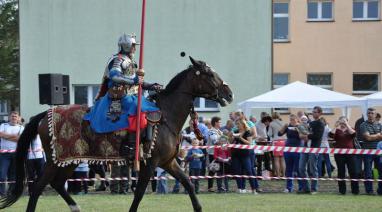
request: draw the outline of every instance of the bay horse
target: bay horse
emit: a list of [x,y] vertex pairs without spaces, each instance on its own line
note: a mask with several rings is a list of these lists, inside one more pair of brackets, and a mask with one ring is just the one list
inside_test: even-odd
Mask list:
[[[134,198],[129,211],[137,211],[140,202],[144,194],[149,181],[156,167],[161,167],[174,177],[179,180],[188,192],[194,211],[202,211],[202,208],[196,196],[194,188],[189,179],[179,166],[175,159],[178,152],[178,143],[181,130],[190,112],[193,102],[196,97],[201,97],[218,102],[221,106],[225,106],[233,101],[233,94],[230,88],[219,76],[216,72],[203,61],[196,60],[191,57],[190,58],[192,64],[185,70],[177,74],[169,83],[164,90],[160,91],[156,97],[157,106],[159,107],[165,120],[158,127],[158,135],[154,149],[152,151],[152,157],[145,162],[140,162],[140,168],[137,186],[134,194]],[[28,149],[32,140],[39,134],[46,154],[47,163],[42,177],[35,182],[33,186],[26,211],[30,212],[35,211],[38,199],[44,188],[49,183],[55,189],[66,202],[72,211],[81,211],[76,203],[67,192],[64,187],[65,182],[72,174],[77,165],[73,163],[62,168],[53,162],[52,157],[52,150],[49,142],[53,139],[49,133],[47,110],[33,117],[26,126],[18,141],[16,156],[16,181],[14,189],[0,200],[0,209],[10,206],[18,200],[23,193],[25,182],[25,166]]]

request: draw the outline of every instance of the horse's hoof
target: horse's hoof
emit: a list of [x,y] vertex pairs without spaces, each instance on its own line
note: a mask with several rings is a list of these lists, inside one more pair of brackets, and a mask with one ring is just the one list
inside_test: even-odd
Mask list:
[[71,211],[72,212],[80,212],[80,207],[76,205],[69,205],[69,207]]
[[202,212],[202,207],[198,207],[193,210],[196,212]]

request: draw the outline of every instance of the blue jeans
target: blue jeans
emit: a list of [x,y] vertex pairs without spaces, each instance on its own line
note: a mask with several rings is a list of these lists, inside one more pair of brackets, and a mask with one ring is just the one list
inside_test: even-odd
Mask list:
[[[286,177],[296,177],[300,176],[299,173],[299,167],[300,153],[286,152],[284,152],[284,156],[286,167]],[[289,192],[292,192],[294,190],[293,181],[294,180],[288,179],[286,182],[286,188],[287,188]],[[298,190],[302,190],[302,181],[300,180],[298,180]]]
[[[232,159],[232,165],[233,173],[236,175],[245,175],[254,176],[254,174],[252,172],[253,169],[252,169],[251,165],[250,156],[233,156]],[[236,178],[237,185],[238,189],[245,189],[244,181],[243,178]],[[251,189],[256,189],[255,185],[255,181],[254,178],[249,178]]]
[[[373,166],[372,168],[373,161],[377,161],[378,163],[376,164],[377,166],[379,177],[379,179],[382,179],[382,162],[378,159],[380,159],[380,156],[376,155],[365,155],[363,156],[364,164],[364,171],[365,179],[372,179],[372,172]],[[366,193],[373,193],[373,182],[371,181],[365,181],[364,184]],[[378,188],[377,193],[382,195],[382,181],[378,182]]]
[[[377,163],[378,170],[379,180],[382,180],[382,156],[379,156],[378,165]],[[382,181],[380,181],[378,182],[378,186],[377,193],[380,195],[382,195]]]
[[[167,184],[167,179],[161,179],[157,181],[157,194],[166,194],[168,193]],[[164,171],[160,173],[159,172],[157,176],[160,177],[164,177],[166,176],[166,172]]]
[[[301,153],[300,155],[299,168],[300,177],[305,178],[309,176],[311,178],[318,178],[318,165],[317,167],[319,154],[309,153]],[[305,191],[310,191],[314,192],[317,191],[317,184],[318,186],[317,180],[311,180],[311,186],[309,185],[309,181],[307,180],[303,180],[302,183],[302,190]],[[307,169],[307,167],[309,172],[308,174]]]
[[[14,181],[15,179],[15,153],[0,153],[0,196],[2,196],[6,194],[5,187],[5,183],[1,183],[7,181]],[[14,184],[13,183],[9,185],[9,189],[8,190],[12,188]]]
[[[200,176],[201,174],[201,169],[197,168],[190,168],[189,171],[189,176]],[[194,185],[196,194],[197,193],[199,193],[199,180],[197,179],[193,179],[191,181]]]
[[[255,165],[256,160],[256,156],[253,150],[252,152],[251,150],[250,154],[250,158],[252,170],[254,176],[256,176],[256,163]],[[254,181],[255,189],[258,189],[259,187],[258,179],[256,178],[254,178]],[[244,183],[244,187],[245,189],[245,185]]]
[[331,167],[330,156],[329,154],[319,154],[318,167],[318,176],[323,176],[322,173],[322,161],[325,161],[326,172],[327,172],[328,177],[332,178],[331,177],[331,173],[332,173]]

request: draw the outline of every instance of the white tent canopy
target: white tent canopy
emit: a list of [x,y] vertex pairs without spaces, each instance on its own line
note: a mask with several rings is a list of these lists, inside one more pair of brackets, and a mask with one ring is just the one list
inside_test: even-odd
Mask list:
[[315,106],[320,106],[324,108],[343,108],[359,106],[365,106],[365,100],[360,98],[332,91],[298,81],[297,81],[284,86],[260,95],[246,100],[237,104],[246,114],[250,113],[251,108],[277,108],[284,107],[307,108],[311,108]]
[[374,93],[363,97],[360,99],[362,99],[366,100],[367,104],[368,107],[375,106],[382,106],[382,91],[380,92]]

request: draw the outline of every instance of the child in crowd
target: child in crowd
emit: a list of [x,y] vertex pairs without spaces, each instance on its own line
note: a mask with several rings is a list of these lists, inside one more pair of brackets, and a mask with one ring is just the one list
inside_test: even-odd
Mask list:
[[[303,135],[308,135],[310,131],[309,128],[309,118],[308,120],[307,116],[303,115],[303,117],[302,115],[300,119],[300,123],[297,127],[297,130],[300,136]],[[304,141],[304,146],[310,147],[310,142],[308,141]]]
[[[202,167],[202,163],[201,159],[204,155],[201,149],[189,149],[188,152],[186,159],[189,163],[189,176],[200,176],[201,171]],[[197,179],[193,179],[191,180],[195,187],[195,192],[198,193],[199,193],[199,180]],[[199,146],[200,142],[197,138],[193,137],[192,140],[192,146]]]
[[[229,172],[231,158],[230,149],[226,147],[223,147],[219,148],[215,148],[214,151],[214,160],[215,160],[219,163],[220,167],[220,168],[217,173],[218,176],[222,176],[228,174]],[[229,188],[228,181],[228,177],[224,177],[224,187],[222,187],[222,178],[218,178],[217,180],[218,192],[220,193],[224,192],[228,192]],[[221,136],[217,144],[218,145],[228,144],[228,137],[223,135],[224,136]]]
[[[180,149],[176,158],[176,160],[179,165],[184,172],[185,170],[185,165],[186,167],[185,159],[187,152],[188,151],[184,149]],[[180,188],[180,184],[179,180],[176,179],[173,189],[172,193],[179,193]]]

